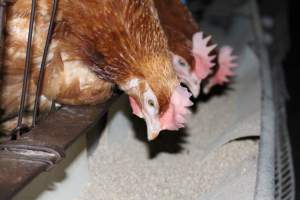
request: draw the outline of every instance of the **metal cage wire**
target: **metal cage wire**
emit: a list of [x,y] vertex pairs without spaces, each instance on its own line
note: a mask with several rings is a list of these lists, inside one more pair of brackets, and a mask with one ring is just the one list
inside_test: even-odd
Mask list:
[[[23,123],[23,118],[25,110],[26,104],[26,98],[28,94],[29,79],[31,66],[31,57],[33,34],[34,25],[35,25],[36,6],[37,0],[32,0],[31,9],[30,20],[28,30],[28,35],[26,51],[25,68],[24,66],[23,82],[21,98],[18,113],[18,117],[17,124],[15,128],[11,134],[16,136],[17,140],[22,133],[27,131],[36,126],[38,119],[38,113],[39,109],[41,92],[44,76],[47,57],[52,37],[54,27],[56,12],[57,10],[58,0],[52,0],[51,16],[48,28],[48,31],[42,58],[42,61],[40,67],[35,95],[34,105],[32,115],[32,122],[31,127],[26,127]],[[0,3],[1,7],[0,9],[1,25],[0,29],[1,33],[1,49],[0,53],[3,55],[4,48],[3,48],[5,44],[4,40],[5,36],[4,32],[5,28],[5,12],[7,5],[12,1],[8,0],[2,0]]]
[[[52,112],[47,115],[47,120],[43,120],[39,114],[39,106],[42,87],[47,60],[47,56],[50,45],[55,23],[55,18],[58,7],[58,0],[52,1],[49,25],[43,53],[35,92],[34,107],[32,113],[33,123],[27,127],[23,125],[23,117],[27,109],[26,97],[29,93],[28,88],[29,77],[31,68],[30,64],[32,44],[34,32],[36,9],[37,0],[32,0],[27,43],[25,65],[23,77],[23,85],[19,111],[13,115],[0,119],[0,124],[4,120],[8,120],[17,117],[18,123],[10,135],[0,142],[0,199],[10,199],[14,196],[34,178],[40,173],[53,167],[63,159],[65,152],[79,137],[96,124],[101,124],[105,126],[107,114],[106,114],[110,106],[119,96],[118,92],[114,90],[115,92],[109,100],[98,105],[90,106],[65,106],[55,112]],[[1,52],[5,50],[5,36],[6,12],[10,2],[15,2],[15,0],[0,0],[0,56],[4,55]],[[3,58],[0,58],[0,72],[2,68]],[[25,136],[20,136],[27,131],[31,131]],[[37,122],[40,125],[36,126]]]

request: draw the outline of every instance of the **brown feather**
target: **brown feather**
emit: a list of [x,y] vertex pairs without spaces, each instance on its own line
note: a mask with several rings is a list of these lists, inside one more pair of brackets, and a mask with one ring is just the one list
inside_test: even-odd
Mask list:
[[[61,5],[61,20],[65,27],[66,32],[61,35],[66,44],[65,48],[74,47],[76,54],[80,54],[91,69],[100,77],[104,79],[120,85],[124,84],[130,79],[136,77],[144,79],[148,82],[158,98],[161,110],[162,112],[167,108],[172,91],[178,83],[176,75],[171,66],[171,61],[166,38],[158,20],[153,14],[153,11],[149,5],[150,1],[136,0],[121,0],[117,1],[107,0],[87,0],[83,2],[79,1],[70,1],[66,0]],[[103,65],[103,57],[106,63]]]
[[[191,67],[192,72],[195,68],[195,61],[191,52],[192,50],[192,38],[195,33],[201,31],[198,25],[194,19],[191,13],[186,6],[181,3],[180,0],[154,0],[156,9],[163,28],[168,38],[168,43],[170,50],[176,54],[181,56],[188,62]],[[216,60],[217,61],[218,49],[216,48],[212,50],[210,55],[214,55],[217,57],[213,60],[216,64],[212,69],[212,74],[209,75],[209,77],[213,76],[216,72],[218,68]],[[215,44],[211,39],[207,45],[209,46]]]
[[192,42],[183,34],[175,29],[170,27],[171,26],[164,25],[163,27],[168,39],[168,44],[171,51],[176,54],[179,55],[185,59],[189,64],[191,68],[191,72],[195,67],[195,62],[194,58],[192,54]]
[[199,31],[199,27],[197,23],[195,21],[191,13],[186,6],[181,3],[180,0],[154,0],[156,9],[157,9],[160,20],[162,25],[164,26],[166,25],[173,28],[182,33],[190,40],[192,40],[193,34]]
[[[61,38],[54,38],[50,47],[43,86],[42,92],[43,96],[41,104],[41,109],[45,103],[48,104],[52,99],[60,103],[80,105],[81,104],[93,104],[105,101],[111,94],[111,90],[112,84],[101,80],[95,76],[93,72],[89,70],[86,65],[80,65],[83,59],[79,56],[68,52],[68,49],[61,49],[62,44]],[[16,0],[13,4],[8,7],[5,46],[4,65],[1,73],[0,88],[0,108],[4,113],[1,118],[17,111],[19,107],[26,52],[26,46],[28,30],[31,5],[31,0]],[[27,109],[31,109],[33,102],[37,80],[40,65],[49,23],[51,7],[52,1],[49,0],[37,1],[37,2],[32,53],[29,93],[27,103]],[[58,22],[55,30],[57,35],[64,34],[64,30],[60,28],[60,23]],[[80,88],[78,85],[74,93],[74,81],[80,82]],[[59,19],[60,12],[57,17]],[[70,96],[70,93],[74,94]],[[64,60],[62,58],[63,54]]]

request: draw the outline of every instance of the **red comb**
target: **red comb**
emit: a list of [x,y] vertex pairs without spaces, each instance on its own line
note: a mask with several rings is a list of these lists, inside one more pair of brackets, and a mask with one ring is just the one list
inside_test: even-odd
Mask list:
[[210,52],[217,46],[215,45],[208,46],[208,42],[211,40],[211,36],[209,36],[205,38],[204,37],[202,32],[198,32],[193,35],[193,48],[192,52],[195,59],[195,72],[198,78],[201,80],[205,79],[210,73],[211,69],[214,65],[215,64],[211,61],[216,57],[214,56],[209,56]]
[[193,94],[189,93],[187,89],[181,86],[177,86],[172,95],[171,98],[169,107],[165,113],[161,116],[160,121],[162,130],[178,130],[178,129],[183,127],[186,122],[188,115],[191,113],[187,107],[188,107],[194,104],[189,99],[192,95]]
[[219,52],[218,59],[219,68],[215,75],[211,78],[206,86],[205,85],[204,92],[207,94],[214,85],[222,85],[225,83],[229,82],[229,78],[234,76],[233,68],[238,66],[237,65],[237,64],[233,61],[237,59],[237,56],[233,56],[232,53],[233,49],[229,46],[225,46],[221,48]]
[[229,82],[229,79],[227,78],[234,76],[233,68],[238,66],[237,65],[237,64],[233,61],[237,59],[237,56],[233,56],[232,53],[233,49],[229,46],[225,46],[220,49],[218,60],[219,66],[219,68],[217,72],[213,78],[213,82],[216,84],[221,84],[221,85],[227,82]]

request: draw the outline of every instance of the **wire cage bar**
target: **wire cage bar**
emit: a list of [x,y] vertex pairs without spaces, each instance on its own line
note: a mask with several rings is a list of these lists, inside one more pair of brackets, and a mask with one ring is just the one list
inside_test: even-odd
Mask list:
[[295,189],[294,172],[288,133],[286,125],[286,115],[285,110],[286,92],[284,86],[283,74],[281,70],[281,66],[277,66],[269,55],[269,52],[264,43],[262,26],[260,22],[260,18],[258,10],[258,6],[254,0],[251,1],[251,6],[253,21],[253,26],[256,38],[258,55],[260,55],[261,63],[262,99],[262,120],[260,142],[260,146],[257,178],[254,200],[274,200],[291,200],[295,199]]
[[37,120],[38,114],[38,110],[40,102],[40,97],[41,93],[42,85],[44,78],[46,62],[50,44],[51,42],[54,26],[54,22],[56,14],[58,2],[58,0],[53,0],[50,22],[49,24],[47,36],[42,59],[39,75],[38,79],[36,92],[34,105],[33,114],[32,127],[35,127],[36,124],[38,119]]
[[58,0],[53,0],[52,5],[51,16],[49,24],[47,36],[45,45],[39,74],[37,83],[36,94],[34,103],[34,107],[32,117],[32,123],[31,127],[27,127],[22,123],[25,110],[26,100],[28,93],[28,84],[30,74],[32,46],[33,34],[36,10],[36,0],[32,0],[30,19],[28,30],[28,37],[26,51],[26,55],[24,71],[23,78],[23,84],[20,104],[18,114],[18,119],[16,127],[12,132],[12,135],[16,135],[16,139],[19,139],[22,132],[27,132],[31,128],[35,127],[38,119],[38,111],[40,100],[41,91],[45,70],[46,61],[50,44],[51,42],[54,24],[55,17],[57,8]]

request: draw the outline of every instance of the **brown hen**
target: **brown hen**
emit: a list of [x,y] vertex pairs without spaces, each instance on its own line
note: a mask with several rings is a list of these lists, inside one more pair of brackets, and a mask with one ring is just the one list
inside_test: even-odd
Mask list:
[[[48,57],[49,62],[47,68],[43,91],[45,98],[64,103],[78,104],[87,103],[93,103],[98,101],[97,95],[104,97],[101,92],[110,90],[112,84],[116,84],[130,96],[131,105],[135,114],[146,119],[148,131],[148,139],[154,139],[163,129],[175,130],[184,126],[185,117],[189,112],[186,107],[192,105],[189,100],[190,94],[180,86],[171,62],[171,54],[168,49],[166,38],[158,20],[153,14],[152,1],[148,0],[92,0],[80,1],[60,0],[54,36]],[[17,48],[25,47],[26,34],[21,34],[16,41],[23,44],[16,47],[11,39],[11,55],[7,55],[7,59],[11,61],[6,63],[5,75],[16,74],[24,69],[15,61],[24,62],[25,52],[14,55]],[[29,1],[16,1],[14,13],[21,13],[12,17],[14,24],[23,21],[19,29],[24,31],[28,23]],[[51,0],[40,2],[38,15],[40,15],[41,24],[35,34],[36,38],[44,38],[45,31],[43,26],[49,19],[49,5]],[[44,41],[39,39],[34,44],[33,52],[38,55],[32,59],[38,64],[32,68],[31,79],[35,82],[36,73],[40,59],[40,53]]]
[[[75,105],[84,104],[94,104],[104,101],[110,96],[112,84],[99,79],[83,62],[81,57],[73,53],[74,49],[70,48],[64,48],[63,41],[59,36],[64,32],[58,24],[55,30],[54,37],[51,44],[48,56],[45,76],[41,100],[42,109],[50,106],[52,99],[62,104],[71,104]],[[8,7],[6,32],[4,64],[1,75],[1,86],[0,107],[3,112],[1,118],[5,117],[16,112],[19,108],[21,91],[26,52],[26,47],[31,6],[31,0],[18,0]],[[29,87],[29,94],[27,98],[27,105],[28,109],[32,108],[38,74],[47,33],[51,9],[51,0],[47,1],[38,1],[37,3],[32,51],[31,68]]]

